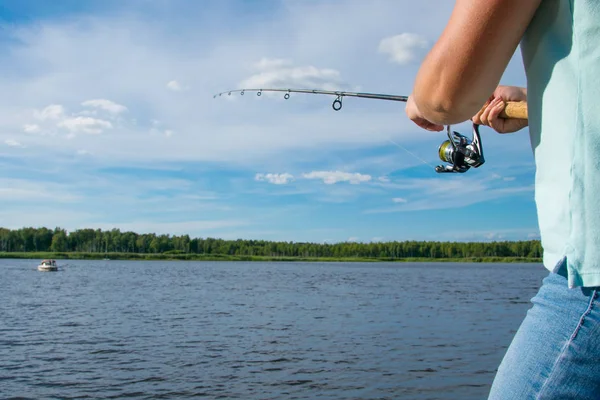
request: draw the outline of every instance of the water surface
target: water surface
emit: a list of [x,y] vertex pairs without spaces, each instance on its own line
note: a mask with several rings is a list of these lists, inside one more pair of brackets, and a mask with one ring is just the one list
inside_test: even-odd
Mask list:
[[176,399],[195,398],[218,399],[485,399],[496,369],[546,271],[537,264],[374,263],[276,263],[125,261],[58,261],[64,267],[58,272],[37,272],[37,260],[0,260],[0,398],[63,399]]

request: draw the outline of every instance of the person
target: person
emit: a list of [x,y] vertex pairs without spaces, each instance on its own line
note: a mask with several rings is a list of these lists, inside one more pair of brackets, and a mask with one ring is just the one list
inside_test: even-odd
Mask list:
[[[420,127],[432,131],[441,131],[444,126],[470,120],[504,134],[518,131],[528,126],[535,164],[535,202],[543,252],[543,264],[548,272],[500,364],[490,390],[489,399],[600,399],[600,303],[598,296],[600,285],[600,107],[596,97],[600,92],[600,1],[590,0],[458,0],[441,35],[421,64],[405,109],[409,118]],[[505,70],[519,45],[527,80],[526,88],[499,84]],[[499,118],[505,101],[527,101],[529,120],[511,120]]]

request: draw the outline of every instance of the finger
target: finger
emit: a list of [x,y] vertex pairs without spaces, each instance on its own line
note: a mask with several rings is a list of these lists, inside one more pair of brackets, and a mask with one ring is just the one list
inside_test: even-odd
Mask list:
[[481,125],[489,126],[489,118],[488,118],[490,111],[494,106],[497,102],[497,99],[494,99],[483,111],[480,117],[479,118],[481,122]]
[[528,120],[526,119],[513,119],[511,120],[506,120],[505,132],[514,132],[519,130],[522,129],[528,125]]
[[488,112],[486,116],[486,120],[489,125],[490,123],[490,125],[498,119],[500,113],[504,108],[504,103],[501,101],[496,101],[490,108],[489,106]]
[[476,124],[481,125],[483,124],[481,117],[483,113],[490,103],[492,101],[493,97],[490,97],[485,103],[479,111],[471,118],[472,122]]
[[495,130],[499,132],[503,129],[506,121],[499,118],[500,113],[504,110],[505,106],[504,102],[500,99],[492,108],[491,106],[487,117],[488,125]]
[[480,125],[482,124],[481,120],[481,116],[483,112],[482,110],[481,110],[476,113],[471,119],[473,123]]
[[419,125],[422,127],[427,130],[432,131],[439,131],[443,130],[443,126],[442,125],[434,124],[428,121],[424,120],[421,121],[423,122]]
[[412,121],[420,127],[427,130],[432,131],[439,131],[443,130],[443,125],[434,124],[429,121],[425,119],[420,117],[415,117]]
[[430,127],[429,125],[428,130],[433,131],[439,132],[440,131],[444,129],[445,128],[441,125],[434,124],[430,124]]
[[482,113],[480,117],[479,118],[479,124],[484,125],[488,125],[487,120],[487,116],[489,113],[489,108],[486,108]]

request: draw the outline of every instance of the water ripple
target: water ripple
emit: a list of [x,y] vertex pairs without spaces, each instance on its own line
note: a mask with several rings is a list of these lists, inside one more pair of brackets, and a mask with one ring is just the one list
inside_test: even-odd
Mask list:
[[485,398],[497,366],[546,271],[533,265],[470,264],[254,263],[71,261],[62,274],[38,273],[28,260],[0,260],[2,271],[0,313],[0,388],[4,399],[125,399],[250,399],[476,399]]

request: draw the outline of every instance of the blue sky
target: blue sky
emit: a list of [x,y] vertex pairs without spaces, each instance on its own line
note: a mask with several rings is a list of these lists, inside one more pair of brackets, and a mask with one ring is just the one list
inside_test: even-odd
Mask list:
[[[346,98],[341,112],[331,110],[332,97],[297,94],[284,101],[280,95],[212,97],[215,93],[250,86],[337,89],[408,95],[420,61],[437,38],[450,14],[452,2],[427,1],[285,0],[254,1],[222,0],[44,1],[0,0],[0,183],[0,227],[103,228],[209,237],[321,242],[411,240],[515,240],[539,238],[533,193],[534,165],[527,129],[511,135],[500,135],[487,128],[481,128],[486,164],[465,174],[436,174],[437,149],[446,134],[423,131],[406,118],[403,103]],[[521,58],[517,50],[501,83],[525,85]],[[470,137],[469,122],[452,128]]]

